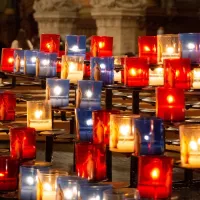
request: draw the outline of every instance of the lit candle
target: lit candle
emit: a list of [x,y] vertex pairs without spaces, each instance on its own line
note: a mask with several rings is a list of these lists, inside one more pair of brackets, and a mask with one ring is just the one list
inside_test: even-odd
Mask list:
[[163,60],[167,58],[171,58],[172,59],[176,58],[180,58],[180,50],[178,36],[177,34],[166,34],[162,35],[157,35],[158,47],[158,63],[163,63]]
[[110,143],[109,143],[111,152],[112,151],[127,152],[133,152],[134,148],[135,141],[133,140],[135,139],[134,134],[134,127],[133,122],[132,120],[137,117],[139,117],[139,115],[131,115],[115,114],[111,114],[110,119],[110,127],[112,127],[110,130]]
[[33,127],[37,130],[39,131],[44,130],[51,130],[52,128],[51,110],[51,106],[50,101],[38,101],[33,102],[29,101],[27,103],[27,126],[29,127]]
[[149,85],[156,86],[160,86],[164,84],[164,69],[161,67],[157,67],[159,68],[155,68],[154,70],[149,69]]
[[167,157],[163,156],[140,156],[139,159],[139,163],[138,170],[139,168],[138,177],[138,189],[140,194],[142,198],[167,199],[171,194],[172,188],[172,168],[173,162],[172,158]]
[[192,81],[193,79],[192,87],[196,89],[200,89],[200,69],[198,68],[194,68],[193,70],[192,77],[193,75]]
[[56,193],[55,188],[54,190],[52,185],[49,184],[51,183],[43,183],[42,199],[43,200],[55,200],[56,198]]

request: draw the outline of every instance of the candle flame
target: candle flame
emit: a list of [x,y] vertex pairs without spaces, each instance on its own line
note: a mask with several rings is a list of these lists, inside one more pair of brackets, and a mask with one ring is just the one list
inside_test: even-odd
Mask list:
[[144,46],[144,50],[147,52],[151,51],[149,50],[151,49],[147,46]]
[[172,54],[174,53],[174,48],[172,47],[167,47],[166,49],[167,53]]
[[62,90],[63,89],[59,86],[55,86],[54,89],[54,94],[58,96],[61,94]]
[[135,76],[137,75],[135,74],[137,74],[135,69],[131,68],[133,69],[130,69],[130,75]]
[[192,140],[193,141],[190,141],[189,145],[191,149],[191,150],[196,151],[197,151],[198,147],[196,142]]
[[0,177],[4,177],[6,175],[4,173],[0,173]]
[[34,56],[32,57],[31,58],[31,62],[34,63],[36,62],[36,57]]
[[103,42],[99,42],[99,48],[103,48],[105,45],[105,43]]
[[71,72],[75,71],[77,67],[76,63],[73,62],[69,62],[69,72]]
[[88,98],[91,98],[92,96],[93,95],[91,90],[87,90],[85,93]]
[[188,43],[188,45],[187,46],[189,50],[191,50],[195,49],[195,44],[193,43]]
[[168,95],[167,98],[168,103],[173,103],[174,101],[174,97],[172,95]]
[[52,191],[52,186],[48,183],[44,183],[43,185],[43,189],[46,191]]
[[75,46],[72,46],[71,50],[74,52],[78,52],[79,51],[79,47],[77,45],[73,45]]
[[10,57],[8,59],[8,63],[11,64],[14,62],[14,58]]
[[35,117],[36,119],[40,119],[42,115],[42,111],[40,110],[36,110],[35,113]]
[[159,178],[160,174],[160,170],[158,168],[154,168],[151,172],[151,176],[153,180],[157,180]]
[[128,125],[121,125],[119,131],[122,135],[127,136],[129,134],[130,130],[130,126]]
[[46,46],[49,50],[51,48],[51,44],[49,43],[47,43]]

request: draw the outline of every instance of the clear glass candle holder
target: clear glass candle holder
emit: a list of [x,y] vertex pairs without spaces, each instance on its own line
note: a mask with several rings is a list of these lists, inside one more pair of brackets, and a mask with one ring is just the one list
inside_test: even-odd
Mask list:
[[27,101],[27,126],[30,127],[34,128],[38,131],[47,130],[51,130],[52,128],[52,111],[50,101],[46,100],[47,101]]
[[24,57],[24,50],[16,49],[18,50],[14,50],[14,72],[17,73],[24,73],[24,68],[25,64]]
[[84,57],[82,56],[62,56],[61,73],[61,79],[69,79],[71,84],[72,83],[77,84],[77,81],[82,80],[83,78],[84,60]]
[[138,39],[139,55],[139,57],[144,58],[146,58],[147,59],[149,64],[157,64],[157,36],[140,36]]
[[84,56],[85,58],[86,50],[86,36],[82,35],[67,35],[65,38],[65,47],[66,55],[73,56]]
[[13,158],[16,158],[22,160],[31,160],[36,158],[36,132],[34,128],[24,127],[26,128],[11,128],[10,131],[10,153]]
[[200,166],[200,160],[199,162],[200,154],[200,137],[199,133],[200,129],[200,125],[198,124],[184,124],[179,126],[180,142],[180,146],[181,164],[184,166],[194,168],[199,168]]
[[56,34],[41,34],[40,37],[40,51],[50,53],[58,53],[60,48],[60,35]]
[[90,79],[93,80],[98,81],[102,81],[104,85],[109,85],[114,83],[114,57],[93,57],[90,59],[91,73]]
[[83,80],[82,81],[78,81],[78,85],[76,93],[76,106],[77,108],[81,108],[95,110],[100,110],[101,108],[101,95],[103,82],[101,81]]
[[135,137],[135,130],[134,126],[133,119],[139,117],[139,115],[133,115],[115,114],[111,114],[110,119],[110,127],[112,127],[110,130],[110,144],[109,142],[110,150],[113,151],[130,153],[134,151]]
[[192,88],[196,89],[200,89],[200,68],[194,68],[192,71]]
[[79,177],[86,178],[91,181],[102,181],[106,179],[106,161],[105,146],[103,145],[82,142],[76,144],[76,173],[77,171]]
[[56,75],[56,70],[57,54],[55,53],[49,53],[39,52],[37,53],[36,66],[36,76],[43,77],[55,77]]
[[24,63],[25,61],[24,73],[28,75],[35,75],[36,73],[36,65],[37,55],[38,51],[29,50],[25,50],[24,53]]
[[108,56],[106,57],[112,56],[113,44],[113,37],[103,36],[92,36],[91,41],[91,45],[90,52],[92,57],[101,57],[106,56],[104,57]]
[[135,152],[137,155],[137,153],[141,155],[160,155],[164,154],[164,133],[163,120],[160,119],[155,117],[142,117],[134,119],[134,123],[135,129],[137,133],[139,140],[138,145],[135,146]]
[[112,185],[106,184],[108,185],[102,184],[89,184],[91,185],[83,186],[82,185],[80,192],[81,200],[103,200],[103,192],[106,190],[112,190]]
[[38,190],[37,193],[38,198],[44,200],[55,200],[56,198],[56,192],[58,188],[57,182],[57,178],[60,176],[67,176],[68,174],[67,172],[61,171],[55,171],[43,172],[38,170],[37,173],[38,178],[37,189]]
[[110,131],[110,115],[113,114],[118,114],[121,112],[118,110],[95,110],[97,111],[92,111],[93,127],[93,143],[98,144],[102,144],[109,145]]
[[52,107],[64,107],[68,106],[69,102],[69,88],[70,90],[69,80],[59,79],[55,79],[47,78],[46,81],[46,100],[50,100]]
[[157,35],[157,43],[158,59],[158,63],[161,64],[163,63],[164,59],[169,59],[180,58],[180,49],[178,35],[176,34],[164,34],[162,35]]
[[164,68],[159,66],[160,67],[157,67],[153,69],[149,69],[149,85],[154,86],[160,86],[164,85]]
[[200,51],[199,47],[200,41],[200,34],[198,33],[180,33],[182,34],[178,34],[178,35],[180,42],[180,49],[181,57],[184,58],[189,58],[193,64],[199,64],[200,62]]
[[19,160],[11,157],[9,156],[0,156],[0,191],[13,191],[17,190],[18,186],[18,182],[19,164]]

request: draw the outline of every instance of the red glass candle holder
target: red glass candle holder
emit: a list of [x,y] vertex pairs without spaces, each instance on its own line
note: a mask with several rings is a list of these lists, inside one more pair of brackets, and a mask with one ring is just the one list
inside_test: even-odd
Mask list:
[[19,161],[16,159],[12,158],[8,156],[0,156],[0,191],[9,191],[16,190],[18,187],[18,181],[19,165]]
[[146,58],[147,59],[149,64],[157,64],[157,36],[140,36],[138,39],[139,53],[139,57],[144,58]]
[[65,51],[59,51],[57,59],[57,64],[56,62],[57,66],[57,71],[56,69],[57,73],[60,73],[61,71],[61,67],[62,59],[61,59],[63,54],[64,55],[65,55]]
[[98,144],[102,144],[109,145],[110,126],[110,114],[118,114],[121,112],[118,110],[97,110],[92,112],[93,124],[93,143]]
[[85,60],[84,62],[83,75],[83,79],[85,80],[89,80],[90,78],[91,72],[90,65],[90,61]]
[[139,159],[139,164],[138,183],[138,187],[140,194],[141,197],[146,198],[160,199],[161,198],[167,198],[170,196],[172,189],[172,171],[173,159],[168,157],[162,156],[140,156]]
[[56,34],[41,34],[40,39],[40,51],[48,53],[59,53],[60,43],[60,35]]
[[14,51],[15,49],[8,48],[4,48],[2,49],[1,60],[1,70],[7,72],[13,72],[14,70]]
[[149,82],[149,67],[147,63],[147,59],[143,58],[127,57],[129,58],[125,58],[124,79],[124,83],[126,86],[141,87],[148,86]]
[[91,43],[91,56],[94,57],[104,57],[108,56],[108,57],[112,56],[113,44],[113,37],[103,36],[92,36]]
[[181,58],[179,59],[164,59],[164,86],[169,87],[173,87],[185,89],[190,89],[191,87],[191,70],[190,59],[186,58]]
[[88,180],[95,181],[100,181],[105,180],[106,176],[106,161],[105,146],[103,145],[87,143],[77,143],[76,146],[76,170],[79,176],[83,178],[87,178]]
[[24,127],[26,128],[11,128],[10,131],[10,152],[12,157],[15,158],[22,160],[31,160],[36,158],[36,132],[34,128],[29,128]]
[[15,114],[16,102],[16,98],[15,94],[14,94],[10,92],[6,91],[2,93],[0,93],[0,121],[14,121],[15,119]]
[[172,122],[179,121],[184,121],[185,117],[185,103],[184,90],[179,88],[173,88],[159,87],[157,88],[156,89],[156,116],[166,121],[174,121]]

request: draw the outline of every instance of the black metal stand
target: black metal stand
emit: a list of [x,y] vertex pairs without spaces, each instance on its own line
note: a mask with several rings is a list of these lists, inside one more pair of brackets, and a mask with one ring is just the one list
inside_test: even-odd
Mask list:
[[14,76],[12,76],[12,88],[15,88],[16,86],[16,77]]
[[139,114],[139,110],[140,112],[139,107],[139,100],[140,102],[139,95],[140,91],[138,90],[133,90],[132,93],[132,113],[135,114]]
[[133,188],[137,188],[138,180],[138,157],[134,156],[131,155],[131,161],[130,176],[130,186],[128,187]]
[[76,172],[76,143],[74,140],[73,145],[73,172]]
[[106,149],[106,161],[107,175],[107,181],[110,182],[112,181],[112,153],[109,149],[109,147],[107,144]]
[[42,79],[41,82],[41,87],[42,89],[46,89],[46,79]]
[[70,123],[70,134],[74,134],[75,128],[75,117],[73,116],[71,116]]
[[46,136],[46,146],[45,157],[45,161],[48,162],[52,162],[53,152],[53,136]]
[[67,121],[66,116],[66,111],[61,111],[61,120],[63,121]]
[[110,89],[106,88],[105,91],[105,107],[107,110],[111,110],[112,108],[112,98],[113,94],[112,93],[112,89]]

